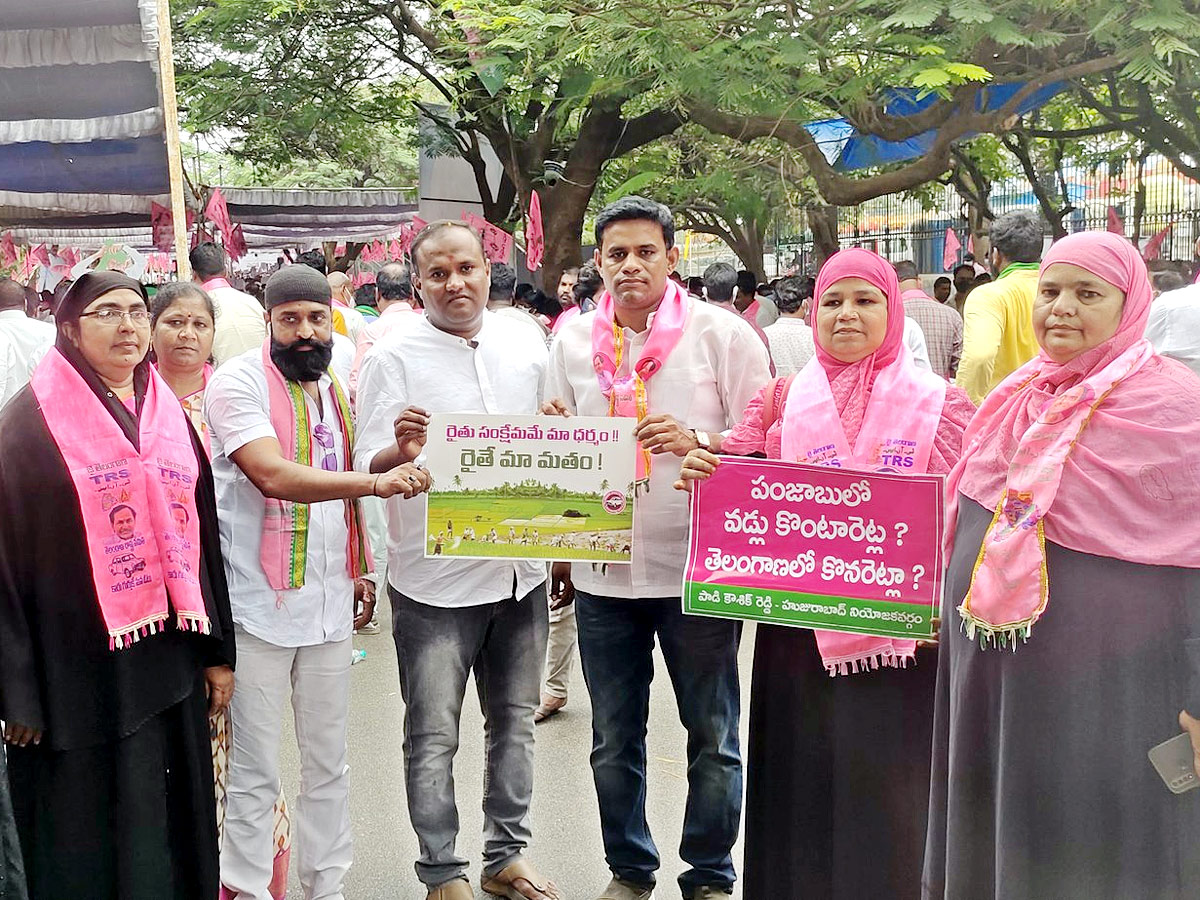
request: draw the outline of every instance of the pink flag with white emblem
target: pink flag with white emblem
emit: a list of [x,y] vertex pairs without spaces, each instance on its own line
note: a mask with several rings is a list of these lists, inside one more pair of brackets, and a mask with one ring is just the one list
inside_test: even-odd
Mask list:
[[538,193],[534,191],[530,201],[526,242],[527,267],[531,271],[535,271],[540,267],[544,256],[545,244],[540,199]]

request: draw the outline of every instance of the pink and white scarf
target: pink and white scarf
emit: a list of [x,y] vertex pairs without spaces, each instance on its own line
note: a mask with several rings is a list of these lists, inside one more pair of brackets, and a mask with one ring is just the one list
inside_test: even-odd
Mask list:
[[123,430],[76,369],[57,349],[51,349],[33,375],[31,385],[50,433],[67,464],[83,520],[94,585],[112,650],[127,648],[140,639],[162,631],[173,608],[176,628],[208,634],[211,626],[199,583],[200,534],[195,495],[200,469],[183,410],[162,378],[151,367],[138,427],[140,449],[135,449]]
[[[927,473],[948,385],[933,373],[917,368],[903,343],[904,309],[894,268],[874,252],[856,248],[835,253],[823,266],[817,280],[811,317],[814,336],[818,333],[816,318],[821,296],[840,279],[859,277],[880,289],[887,297],[888,319],[884,340],[872,355],[849,365],[836,359],[816,340],[817,354],[796,377],[787,394],[781,425],[782,459],[814,465],[917,474]],[[904,667],[915,655],[916,641],[820,630],[814,630],[819,650],[829,675],[850,674],[883,667]]]
[[1159,358],[1143,337],[1153,296],[1144,262],[1125,237],[1105,232],[1086,232],[1065,237],[1052,247],[1042,262],[1042,271],[1056,263],[1073,263],[1125,292],[1121,319],[1115,336],[1066,363],[1056,363],[1043,353],[1010,375],[985,400],[965,435],[963,455],[948,479],[947,551],[952,550],[960,493],[995,511],[984,538],[968,592],[958,609],[969,634],[987,644],[1011,645],[1029,638],[1033,626],[1046,611],[1052,591],[1044,547],[1046,539],[1078,551],[1145,564],[1200,567],[1200,538],[1194,526],[1195,510],[1200,503],[1200,481],[1192,472],[1200,443],[1200,420],[1195,413],[1196,382],[1179,365]]
[[[664,296],[654,313],[649,334],[637,361],[625,360],[624,330],[615,317],[615,301],[607,290],[600,295],[592,328],[593,364],[602,392],[609,402],[609,415],[616,417],[634,417],[639,421],[648,414],[647,383],[662,367],[665,361],[681,339],[688,315],[688,296],[674,281],[668,280]],[[637,478],[640,483],[648,478],[651,464],[649,453],[642,448],[638,455]],[[618,378],[624,366],[628,374]]]

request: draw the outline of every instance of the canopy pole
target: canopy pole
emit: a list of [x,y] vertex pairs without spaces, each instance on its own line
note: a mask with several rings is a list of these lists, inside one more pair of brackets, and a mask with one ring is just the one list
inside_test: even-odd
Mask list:
[[161,93],[164,121],[164,130],[167,152],[173,228],[177,263],[177,277],[181,282],[191,279],[186,209],[175,82],[169,0],[157,0],[158,56]]

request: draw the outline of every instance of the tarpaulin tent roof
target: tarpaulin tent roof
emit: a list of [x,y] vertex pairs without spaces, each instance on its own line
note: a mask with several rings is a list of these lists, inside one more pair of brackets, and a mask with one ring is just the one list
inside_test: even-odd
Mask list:
[[[877,136],[860,134],[847,119],[825,119],[805,125],[831,165],[841,171],[878,167],[918,158],[930,150],[937,136],[936,130],[930,130],[901,141],[887,141]],[[909,88],[897,88],[888,92],[884,110],[889,116],[904,117],[913,116],[925,110],[940,99],[938,95]],[[993,112],[1001,109],[1025,86],[1026,81],[981,86],[976,93],[973,107],[980,112]],[[1064,82],[1056,82],[1031,92],[1015,109],[1014,115],[1022,115],[1040,107],[1068,87]],[[973,137],[976,133],[968,133],[963,140]]]
[[0,0],[0,225],[53,225],[65,241],[74,230],[90,230],[148,222],[151,200],[170,205],[170,188],[158,72],[158,25],[156,0],[56,0],[52,2]]

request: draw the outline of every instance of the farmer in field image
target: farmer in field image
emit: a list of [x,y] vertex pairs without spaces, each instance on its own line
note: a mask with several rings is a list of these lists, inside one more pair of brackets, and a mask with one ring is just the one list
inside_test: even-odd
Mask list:
[[[490,894],[520,900],[561,900],[562,894],[522,856],[529,842],[533,767],[533,722],[547,638],[546,567],[537,561],[426,559],[425,503],[388,504],[389,589],[405,714],[404,764],[409,814],[421,848],[415,869],[431,900],[471,900],[475,895],[467,879],[468,861],[455,852],[458,822],[451,765],[459,743],[459,722],[468,676],[474,669],[488,732],[482,889]],[[539,335],[519,322],[486,310],[490,269],[479,234],[462,223],[436,221],[419,232],[412,246],[413,286],[425,301],[426,317],[416,326],[387,335],[364,357],[359,382],[360,435],[355,464],[365,471],[378,472],[422,456],[431,412],[535,415],[544,389],[548,353]]]
[[669,276],[679,260],[671,211],[656,202],[630,195],[605,208],[597,218],[595,261],[606,285],[595,312],[580,315],[563,327],[552,346],[547,414],[637,417],[638,477],[642,483],[631,565],[600,567],[554,563],[552,583],[575,578],[580,655],[593,706],[593,767],[607,861],[614,878],[595,900],[650,900],[660,859],[646,820],[646,735],[655,638],[660,642],[688,737],[689,791],[680,854],[691,868],[679,878],[684,898],[731,898],[735,877],[731,850],[736,840],[742,797],[742,765],[738,737],[740,701],[737,661],[741,622],[683,615],[679,596],[687,545],[688,498],[672,489],[681,456],[710,443],[708,432],[722,432],[736,424],[752,397],[769,379],[768,355],[764,344],[745,320],[689,297]]

